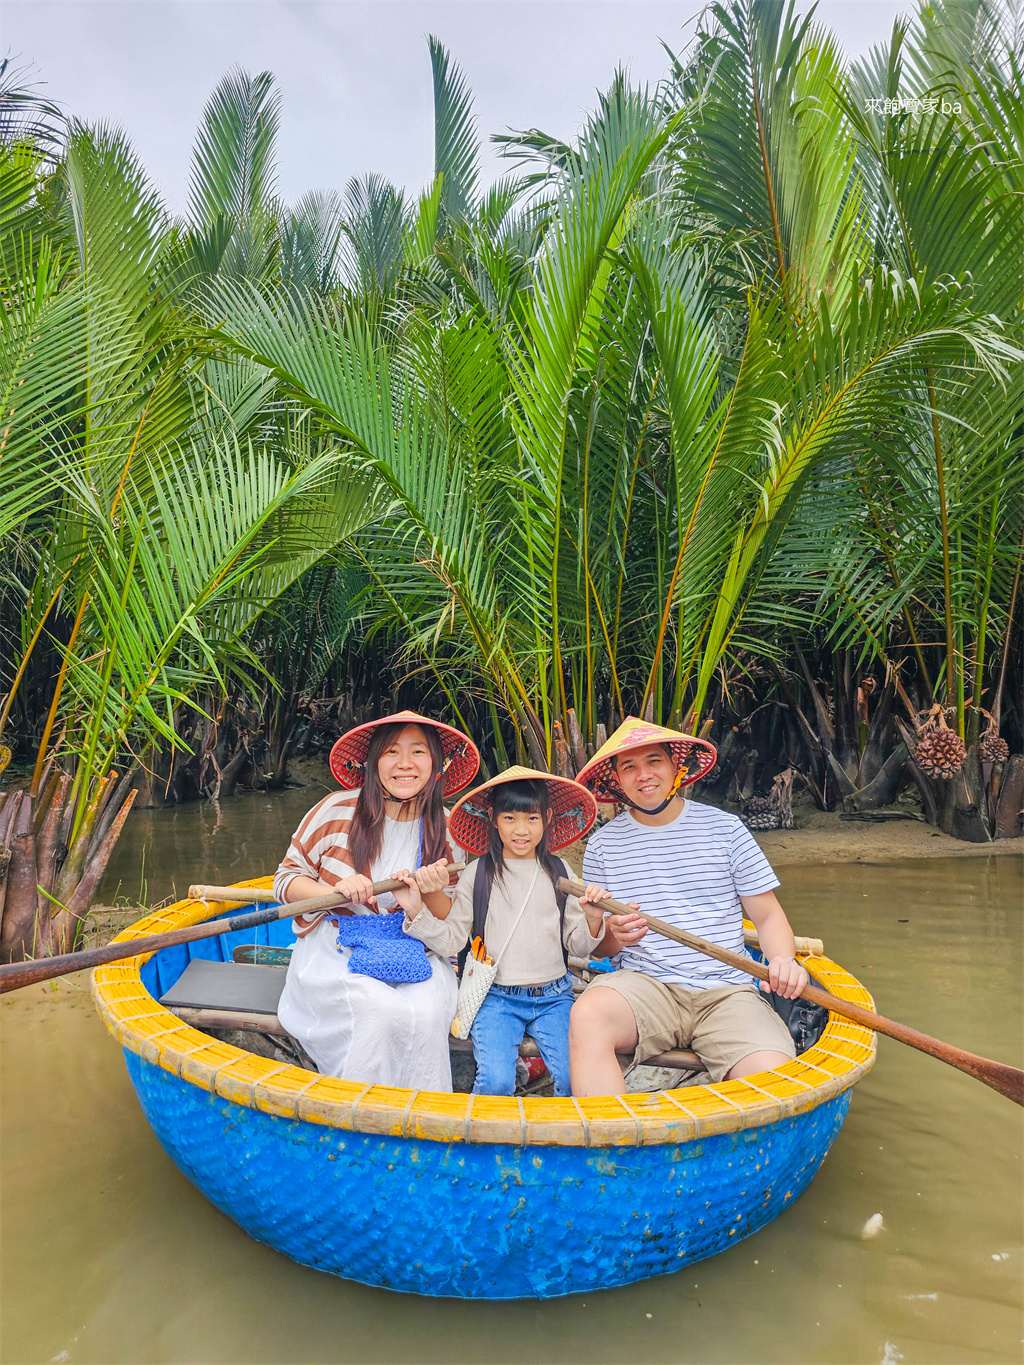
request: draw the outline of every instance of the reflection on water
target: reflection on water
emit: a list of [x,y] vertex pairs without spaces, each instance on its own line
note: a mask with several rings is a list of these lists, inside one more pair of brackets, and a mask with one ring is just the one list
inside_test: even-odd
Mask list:
[[313,786],[270,794],[247,793],[223,802],[196,802],[168,809],[133,812],[97,892],[97,900],[109,903],[120,896],[149,906],[167,896],[184,897],[190,884],[201,882],[217,884],[274,872],[288,845],[289,838],[308,809],[327,794],[328,789]]
[[[968,1077],[884,1038],[875,1070],[857,1088],[847,1124],[810,1190],[777,1221],[725,1254],[669,1277],[601,1294],[542,1303],[460,1303],[401,1296],[354,1285],[293,1264],[250,1239],[204,1200],[166,1158],[141,1115],[117,1048],[92,1012],[86,992],[67,986],[3,999],[3,1360],[7,1362],[552,1362],[878,1362],[932,1365],[1021,1360],[1022,1199],[1020,1110]],[[984,1055],[1021,1064],[1021,870],[1013,858],[782,869],[783,895],[797,932],[821,934],[828,951],[869,985],[882,1011]],[[225,802],[220,825],[208,806],[140,816],[132,834],[147,833],[149,893],[154,898],[201,876],[215,881],[271,869],[311,793]],[[859,1236],[867,1218],[881,1212],[886,1229],[872,1241]],[[137,845],[120,852],[121,881],[138,858]]]

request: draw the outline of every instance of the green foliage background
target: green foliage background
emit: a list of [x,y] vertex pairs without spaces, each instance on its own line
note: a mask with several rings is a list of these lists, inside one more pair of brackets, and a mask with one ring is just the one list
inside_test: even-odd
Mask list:
[[862,62],[846,64],[831,34],[790,6],[739,0],[705,10],[691,48],[667,55],[667,77],[656,89],[637,89],[620,73],[570,145],[535,130],[502,138],[511,172],[484,189],[471,93],[450,53],[430,39],[435,101],[435,178],[417,198],[373,175],[285,206],[275,190],[279,99],[270,73],[229,72],[212,96],[197,136],[187,218],[171,217],[119,129],[83,125],[38,102],[9,71],[0,98],[0,565],[0,719],[78,763],[80,801],[112,764],[184,743],[182,716],[221,697],[314,695],[344,650],[373,660],[467,723],[490,725],[493,756],[552,763],[557,726],[577,717],[584,742],[629,711],[696,728],[753,658],[787,668],[800,644],[893,670],[921,705],[943,700],[965,740],[977,740],[983,710],[1010,706],[1003,688],[1022,563],[1021,352],[1024,179],[1020,30],[989,0],[927,5]]

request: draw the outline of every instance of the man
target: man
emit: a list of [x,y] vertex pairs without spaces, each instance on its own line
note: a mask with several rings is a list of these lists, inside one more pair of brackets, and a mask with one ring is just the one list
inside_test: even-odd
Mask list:
[[[712,768],[717,752],[704,741],[629,717],[577,777],[601,801],[613,801],[628,807],[590,838],[584,858],[583,879],[607,887],[611,896],[735,952],[743,953],[742,913],[755,924],[768,965],[771,989],[790,999],[800,994],[810,978],[796,960],[794,935],[774,891],[780,884],[754,839],[738,817],[680,796],[680,791]],[[689,1047],[701,1057],[711,1081],[732,1079],[779,1066],[796,1055],[786,1026],[745,974],[647,930],[644,920],[634,914],[610,917],[602,950],[616,957],[617,972],[592,983],[573,1005],[570,1024],[570,1061],[574,1096],[622,1093],[626,1087],[615,1053],[631,1053],[636,1063],[671,1048]]]

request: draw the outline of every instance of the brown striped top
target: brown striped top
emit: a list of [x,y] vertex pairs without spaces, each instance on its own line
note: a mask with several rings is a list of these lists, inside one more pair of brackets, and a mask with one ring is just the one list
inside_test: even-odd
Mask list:
[[[359,794],[358,790],[332,792],[311,809],[299,824],[274,878],[273,888],[275,896],[283,902],[287,886],[297,877],[305,876],[321,882],[331,888],[356,872],[348,847],[349,834]],[[293,922],[298,936],[302,937],[318,924],[326,914],[336,914],[335,909],[298,917]],[[412,834],[410,827],[388,819],[388,827]],[[445,858],[455,862],[456,852],[446,839]],[[385,870],[371,869],[371,876],[376,870],[378,878],[387,876],[397,869],[389,865]],[[379,900],[379,908],[386,909],[393,898],[389,896]],[[411,858],[401,866],[411,865],[415,858]],[[409,822],[415,830],[417,822]],[[388,851],[382,848],[382,856]]]

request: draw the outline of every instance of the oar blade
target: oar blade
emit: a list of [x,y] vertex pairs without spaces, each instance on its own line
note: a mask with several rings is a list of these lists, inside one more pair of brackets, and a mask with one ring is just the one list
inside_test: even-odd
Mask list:
[[971,1063],[961,1068],[1020,1106],[1024,1108],[1024,1070],[976,1056]]

